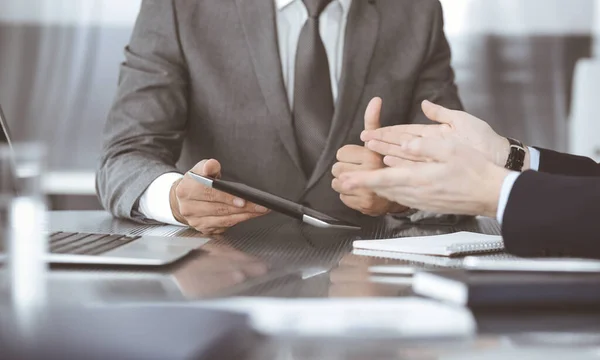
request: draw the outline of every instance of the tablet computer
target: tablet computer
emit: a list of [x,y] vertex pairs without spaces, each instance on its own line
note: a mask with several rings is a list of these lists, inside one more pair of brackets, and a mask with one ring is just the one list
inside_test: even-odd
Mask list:
[[297,219],[307,224],[321,228],[325,228],[355,230],[359,230],[360,226],[338,219],[332,217],[289,200],[251,187],[241,183],[232,182],[200,176],[192,172],[187,172],[192,178],[203,185],[232,195],[265,207],[269,209]]

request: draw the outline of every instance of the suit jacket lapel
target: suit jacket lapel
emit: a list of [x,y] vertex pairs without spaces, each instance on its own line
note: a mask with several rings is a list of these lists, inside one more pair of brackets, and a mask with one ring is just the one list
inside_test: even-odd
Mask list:
[[267,105],[275,124],[278,128],[282,142],[297,168],[304,174],[302,168],[292,122],[292,116],[283,79],[276,27],[276,15],[273,0],[235,0],[246,37],[256,75]]
[[358,105],[362,96],[375,46],[377,42],[379,31],[379,15],[374,5],[364,0],[355,0],[352,4],[347,24],[342,75],[339,85],[339,96],[327,145],[308,183],[307,191],[318,182],[321,177],[328,171],[334,162],[337,151],[343,146],[358,110]]

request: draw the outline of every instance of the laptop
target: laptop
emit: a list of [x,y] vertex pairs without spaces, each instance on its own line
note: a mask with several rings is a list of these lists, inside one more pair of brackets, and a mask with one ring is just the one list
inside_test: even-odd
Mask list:
[[[184,257],[193,250],[197,249],[209,241],[209,239],[176,237],[124,235],[120,234],[96,233],[83,233],[55,229],[47,234],[49,239],[47,262],[55,264],[90,265],[148,266],[161,266],[170,264]],[[0,107],[0,146],[5,145],[11,146],[12,142],[8,125],[1,106]],[[4,262],[6,256],[3,248],[3,242],[0,242],[0,263]]]

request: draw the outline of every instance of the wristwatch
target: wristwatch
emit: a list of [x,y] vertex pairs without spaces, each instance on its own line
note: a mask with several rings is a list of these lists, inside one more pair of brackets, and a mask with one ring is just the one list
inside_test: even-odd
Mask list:
[[510,144],[510,151],[505,167],[510,170],[521,172],[523,168],[526,154],[525,148],[522,142],[511,138],[507,138]]

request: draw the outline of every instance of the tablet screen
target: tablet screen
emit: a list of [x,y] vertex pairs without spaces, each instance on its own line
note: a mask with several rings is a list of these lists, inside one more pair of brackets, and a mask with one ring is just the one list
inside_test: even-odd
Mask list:
[[324,223],[323,225],[330,225],[331,227],[360,228],[359,226],[330,216],[309,208],[303,206],[295,202],[246,185],[241,183],[232,182],[221,180],[212,180],[212,186],[216,189],[255,203],[277,212],[290,216],[299,220],[305,220],[305,215],[317,219]]

